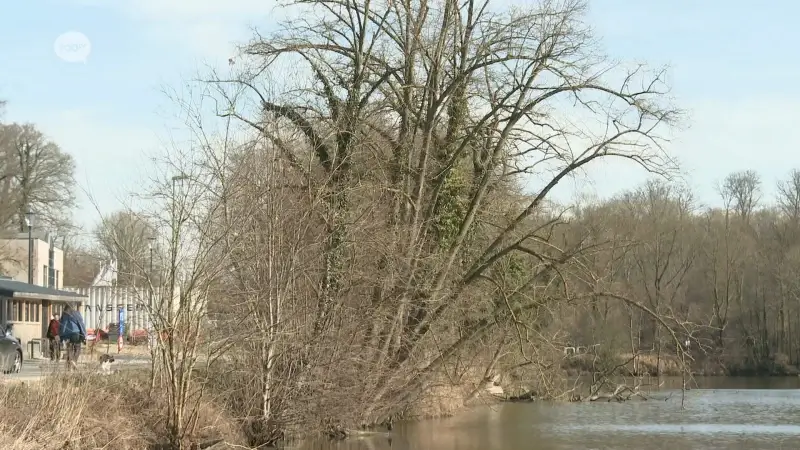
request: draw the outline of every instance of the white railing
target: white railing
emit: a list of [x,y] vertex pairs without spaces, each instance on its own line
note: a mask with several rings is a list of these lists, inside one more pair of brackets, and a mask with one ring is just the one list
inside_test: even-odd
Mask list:
[[[136,287],[104,287],[97,286],[80,288],[68,287],[62,289],[87,296],[83,301],[82,312],[87,328],[99,328],[104,330],[108,329],[109,324],[118,323],[119,319],[119,310],[124,308],[125,314],[125,323],[126,335],[135,330],[151,330],[150,310],[151,300],[151,294],[149,289]],[[155,288],[152,293],[153,303],[158,304],[161,298],[161,288]],[[172,307],[177,307],[179,295],[176,295]]]

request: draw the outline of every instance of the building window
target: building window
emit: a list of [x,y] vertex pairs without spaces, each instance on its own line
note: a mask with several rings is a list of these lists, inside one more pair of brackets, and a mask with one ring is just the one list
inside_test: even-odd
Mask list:
[[43,266],[42,281],[42,286],[47,287],[48,287],[48,273],[49,273],[47,264]]
[[14,300],[9,302],[10,315],[9,313],[10,321],[17,322],[40,323],[41,319],[41,306],[39,302]]
[[59,303],[60,304],[51,304],[51,314],[57,315],[55,316],[59,318],[63,312],[63,305]]
[[58,289],[60,285],[59,284],[59,271],[57,270],[55,270],[54,281],[54,288]]

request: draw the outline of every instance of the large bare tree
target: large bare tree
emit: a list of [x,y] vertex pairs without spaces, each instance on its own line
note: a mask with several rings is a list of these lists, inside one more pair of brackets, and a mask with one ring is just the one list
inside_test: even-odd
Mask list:
[[[156,233],[155,228],[143,215],[130,211],[117,211],[104,218],[95,231],[96,238],[100,246],[101,252],[105,260],[117,260],[118,284],[122,286],[128,286],[143,285],[150,269],[151,246],[156,245]],[[153,269],[154,273],[158,273],[159,262],[156,258]],[[155,257],[159,252],[153,249],[152,255]]]
[[[673,165],[661,149],[663,132],[676,118],[677,111],[668,104],[661,71],[651,72],[640,66],[629,70],[604,60],[584,20],[584,3],[547,1],[522,9],[504,10],[488,2],[473,1],[362,3],[314,0],[294,3],[304,14],[268,36],[259,36],[242,49],[251,69],[231,78],[215,77],[210,80],[227,102],[218,114],[240,120],[277,149],[276,153],[312,199],[319,266],[308,274],[314,281],[313,325],[307,330],[306,369],[320,380],[343,375],[328,371],[324,360],[351,361],[353,374],[365,374],[355,389],[365,407],[352,410],[352,420],[381,421],[399,412],[426,390],[447,365],[517,318],[543,311],[542,307],[574,298],[563,271],[582,249],[579,242],[564,247],[554,236],[565,221],[545,203],[552,189],[568,175],[601,159],[629,159],[654,172],[666,173]],[[498,272],[516,257],[527,271],[512,291],[526,292],[507,303],[497,285]],[[310,80],[265,87],[283,61],[304,69]],[[519,185],[534,176],[539,180],[532,195],[518,193]],[[354,337],[347,345],[333,337],[345,334]]]
[[[629,255],[635,276],[634,289],[638,297],[645,298],[652,309],[661,315],[679,316],[685,319],[688,315],[687,305],[678,303],[685,291],[687,276],[693,264],[697,253],[693,242],[691,217],[693,206],[691,194],[685,189],[659,181],[652,180],[628,197],[628,204],[635,228],[633,236],[638,245]],[[651,342],[656,353],[656,370],[660,375],[663,346],[663,330],[655,317],[646,317],[652,338]]]
[[6,210],[14,211],[13,216],[6,214],[4,226],[12,226],[21,230],[25,229],[25,214],[30,206],[37,215],[37,222],[53,231],[61,230],[70,223],[71,210],[75,205],[74,161],[71,155],[62,151],[58,145],[50,140],[32,124],[15,124],[0,125],[0,154],[2,169],[0,182]]
[[755,211],[761,198],[761,181],[759,175],[755,172],[751,170],[730,173],[725,179],[721,187],[721,192],[726,208],[730,209],[746,223]]

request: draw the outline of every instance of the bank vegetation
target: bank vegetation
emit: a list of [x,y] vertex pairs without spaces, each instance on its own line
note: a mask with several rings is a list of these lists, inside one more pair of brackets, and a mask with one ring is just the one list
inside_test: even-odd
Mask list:
[[[585,20],[583,2],[544,2],[525,8],[505,9],[490,2],[373,2],[299,1],[285,26],[244,46],[230,73],[214,73],[202,80],[207,89],[184,102],[197,141],[189,164],[175,160],[204,206],[210,258],[225,265],[210,281],[208,316],[229,346],[209,369],[218,371],[255,444],[274,441],[303,430],[318,430],[337,436],[353,428],[455,411],[485,379],[517,369],[540,379],[549,396],[558,394],[562,315],[601,302],[648,322],[668,346],[684,326],[676,314],[664,313],[622,289],[585,261],[605,247],[605,242],[589,242],[586,230],[572,226],[575,215],[549,198],[561,181],[599,160],[627,160],[657,174],[668,175],[675,167],[661,146],[680,113],[669,102],[663,71],[615,64],[605,59]],[[214,129],[203,120],[211,105],[219,121]],[[297,74],[281,78],[289,66]]]
[[[361,427],[391,426],[393,421],[454,413],[496,384],[537,398],[574,399],[576,374],[589,374],[591,395],[615,395],[638,387],[612,385],[607,381],[618,375],[717,373],[792,373],[800,355],[794,336],[800,315],[800,285],[793,275],[800,269],[800,172],[791,172],[772,204],[763,200],[757,173],[733,173],[719,186],[721,208],[704,208],[676,181],[679,167],[662,149],[682,117],[670,98],[664,70],[609,61],[585,20],[584,2],[548,0],[513,10],[491,1],[382,1],[306,0],[285,7],[287,22],[269,35],[256,34],[226,71],[207,74],[188,92],[173,92],[191,134],[190,145],[175,148],[160,165],[147,194],[153,209],[124,212],[146,221],[157,236],[156,270],[151,270],[140,240],[124,238],[124,228],[104,235],[104,245],[125,254],[130,277],[168,293],[151,304],[157,335],[151,374],[138,393],[152,401],[168,446],[183,449],[207,437],[210,406],[235,433],[217,437],[256,447],[311,433],[341,436]],[[553,200],[554,189],[603,161],[622,161],[652,174],[652,180],[614,198],[570,204]]]

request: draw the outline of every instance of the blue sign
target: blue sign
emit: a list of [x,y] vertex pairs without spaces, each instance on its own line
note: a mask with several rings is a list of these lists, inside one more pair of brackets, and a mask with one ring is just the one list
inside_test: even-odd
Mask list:
[[124,307],[120,307],[118,312],[119,316],[119,335],[122,336],[124,335],[125,313],[125,309]]

